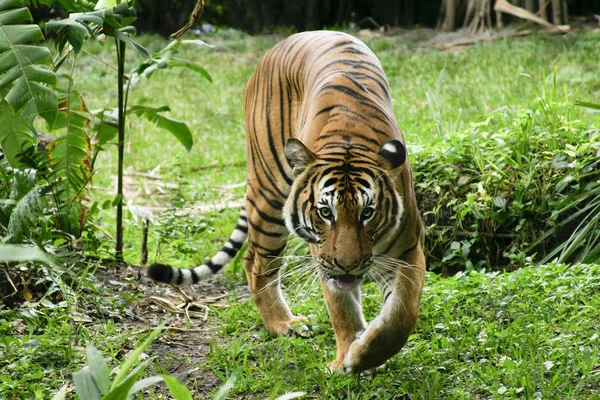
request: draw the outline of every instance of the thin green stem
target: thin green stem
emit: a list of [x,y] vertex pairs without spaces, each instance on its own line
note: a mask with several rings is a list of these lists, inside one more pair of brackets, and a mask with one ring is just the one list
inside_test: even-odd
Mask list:
[[116,240],[115,259],[123,261],[123,171],[124,151],[125,129],[125,120],[126,114],[125,109],[124,70],[126,43],[115,38],[117,48],[118,66],[118,151],[117,194],[116,235]]

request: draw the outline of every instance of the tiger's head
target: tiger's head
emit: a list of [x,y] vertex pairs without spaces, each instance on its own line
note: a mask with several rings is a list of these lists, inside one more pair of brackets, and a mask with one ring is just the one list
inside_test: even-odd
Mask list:
[[405,147],[399,140],[392,140],[384,143],[377,153],[362,145],[342,146],[326,152],[314,154],[298,139],[289,139],[286,144],[285,154],[295,177],[291,190],[283,210],[284,219],[288,229],[302,238],[317,249],[316,259],[321,276],[327,280],[333,289],[350,290],[358,285],[373,263],[374,247],[398,227],[404,210],[402,198],[397,192],[395,181],[406,159]]

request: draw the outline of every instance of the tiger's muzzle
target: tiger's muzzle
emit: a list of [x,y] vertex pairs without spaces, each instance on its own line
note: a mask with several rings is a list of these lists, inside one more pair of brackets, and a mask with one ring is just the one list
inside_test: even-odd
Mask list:
[[352,290],[363,281],[365,275],[371,267],[373,260],[372,256],[367,257],[358,262],[351,263],[340,263],[340,261],[335,258],[330,261],[321,256],[317,258],[323,277],[334,284],[336,288],[343,290]]

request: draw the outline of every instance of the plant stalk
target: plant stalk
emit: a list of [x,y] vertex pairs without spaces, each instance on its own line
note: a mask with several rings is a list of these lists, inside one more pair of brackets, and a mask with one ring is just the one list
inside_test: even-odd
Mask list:
[[123,261],[123,168],[124,152],[125,130],[125,94],[124,79],[125,75],[124,71],[126,43],[116,39],[118,63],[118,160],[117,183],[117,196],[116,231],[116,240],[115,259]]

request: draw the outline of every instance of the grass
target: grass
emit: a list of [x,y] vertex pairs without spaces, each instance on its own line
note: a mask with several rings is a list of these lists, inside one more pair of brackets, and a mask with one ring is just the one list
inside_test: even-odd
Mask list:
[[[225,347],[215,345],[208,361],[213,369],[224,376],[238,372],[239,377],[234,390],[239,396],[261,393],[265,398],[300,389],[318,398],[390,398],[407,394],[411,398],[554,398],[560,392],[560,398],[596,398],[600,393],[600,339],[597,332],[600,285],[599,266],[582,266],[547,265],[539,268],[527,268],[511,273],[501,274],[469,273],[443,279],[433,274],[428,275],[418,324],[411,339],[399,355],[391,360],[372,378],[326,373],[325,365],[335,357],[333,334],[319,292],[289,293],[288,297],[303,296],[296,310],[309,316],[317,334],[312,339],[286,338],[269,339],[260,328],[260,319],[253,305],[249,302],[228,311],[223,317],[222,336],[229,338]],[[365,287],[365,313],[369,318],[377,314],[380,301],[376,287],[371,283]]]
[[[312,398],[389,398],[406,395],[412,398],[596,398],[600,397],[599,323],[600,296],[599,265],[566,266],[550,264],[507,273],[487,274],[473,271],[444,279],[430,273],[427,278],[418,327],[405,348],[372,378],[327,374],[325,365],[334,358],[334,339],[320,291],[289,284],[284,292],[297,312],[308,316],[315,331],[313,339],[270,338],[263,328],[253,303],[236,301],[243,278],[237,264],[226,273],[225,284],[231,288],[231,308],[211,308],[210,321],[219,321],[209,355],[199,368],[224,380],[236,375],[231,397],[272,398],[290,391],[304,391]],[[158,181],[129,174],[127,202],[135,205],[166,208],[167,212],[157,215],[150,234],[150,259],[186,266],[200,262],[221,246],[235,224],[237,209],[188,214],[186,210],[201,205],[219,205],[242,197],[243,187],[222,188],[245,181],[245,146],[242,99],[244,85],[262,54],[281,38],[271,37],[250,38],[235,32],[207,38],[216,48],[183,48],[183,56],[204,65],[214,78],[211,84],[186,70],[160,71],[134,89],[128,104],[171,107],[171,116],[186,121],[194,133],[195,146],[189,153],[173,138],[134,116],[129,119],[125,164],[131,172],[144,173],[157,170]],[[402,37],[372,39],[367,42],[380,58],[390,80],[395,114],[407,138],[408,149],[429,146],[458,131],[477,132],[474,126],[511,110],[533,108],[544,81],[556,71],[557,88],[571,104],[576,99],[597,102],[600,92],[598,37],[588,32],[561,37],[538,35],[525,39],[475,45],[453,53],[421,48]],[[85,361],[85,345],[91,341],[109,360],[109,365],[117,366],[125,353],[144,339],[122,320],[141,299],[123,291],[119,297],[91,277],[72,278],[74,293],[64,300],[53,296],[20,310],[0,311],[0,398],[49,398]],[[77,64],[75,80],[90,110],[115,105],[116,91],[113,48],[92,43]],[[98,159],[92,201],[112,200],[116,167],[116,148],[110,147]],[[133,264],[139,263],[141,229],[131,214],[126,215],[125,258]],[[557,115],[591,128],[598,125],[597,116],[577,107],[570,107],[569,115]],[[380,297],[374,285],[365,285],[365,312],[369,320],[378,312]],[[114,209],[110,208],[95,215],[94,222],[113,235]],[[103,244],[98,255],[110,255],[114,244],[105,233],[94,233]],[[138,39],[154,51],[162,48],[164,40],[147,35]],[[154,369],[167,373],[173,360],[158,358]],[[498,130],[508,128],[512,120],[498,117],[492,126]],[[128,63],[132,68],[139,59],[129,50]],[[162,185],[165,195],[153,188]],[[154,391],[150,398],[161,398]]]

